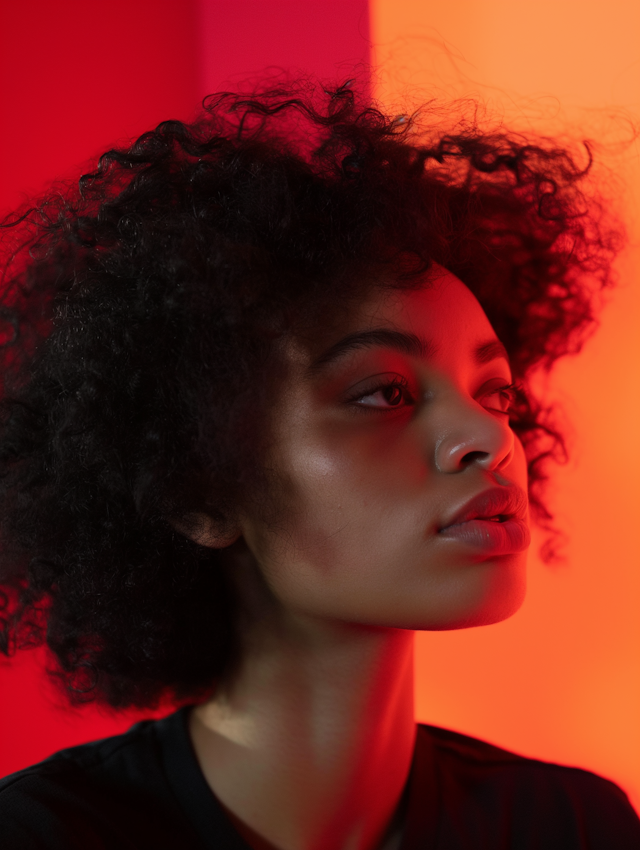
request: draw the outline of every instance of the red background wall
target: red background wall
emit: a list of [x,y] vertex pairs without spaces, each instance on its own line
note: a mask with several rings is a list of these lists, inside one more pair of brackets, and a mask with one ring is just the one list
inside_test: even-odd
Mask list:
[[[206,93],[233,84],[266,68],[300,68],[323,77],[338,77],[369,58],[371,22],[376,61],[384,66],[373,82],[375,91],[385,102],[401,101],[408,91],[425,87],[445,95],[477,92],[524,124],[568,119],[578,132],[598,129],[603,107],[640,110],[636,50],[640,33],[638,10],[622,0],[541,0],[536,9],[500,0],[458,0],[446,5],[414,0],[216,0],[57,0],[26,0],[0,6],[0,214],[60,175],[74,176],[92,155],[169,117],[188,118]],[[530,596],[521,613],[507,623],[485,629],[419,636],[417,662],[417,717],[464,731],[528,754],[591,768],[619,782],[640,805],[640,615],[640,565],[637,552],[640,409],[637,388],[640,383],[640,300],[637,215],[639,197],[637,160],[618,161],[629,177],[624,204],[634,245],[619,264],[624,284],[605,313],[602,330],[580,358],[561,367],[550,389],[564,400],[577,428],[575,462],[556,477],[556,501],[560,519],[571,535],[567,565],[552,572],[533,559]],[[57,704],[40,671],[38,651],[8,662],[0,657],[0,776],[67,746],[127,729],[133,717],[108,718],[91,709],[73,713]]]
[[[200,97],[199,69],[197,62],[198,9],[194,0],[91,0],[26,0],[0,3],[0,215],[59,176],[76,176],[82,165],[120,139],[136,135],[168,117],[189,117]],[[22,653],[10,662],[0,655],[0,772],[1,776],[42,758],[59,748],[121,731],[130,724],[130,719],[108,720],[92,710],[76,714],[55,707],[40,668],[41,652]]]
[[[321,78],[335,78],[369,62],[369,25],[367,0],[277,0],[107,0],[24,0],[0,6],[0,216],[59,176],[73,178],[93,158],[117,141],[137,135],[167,118],[189,118],[207,93],[223,88],[268,68],[300,68]],[[123,731],[132,723],[133,716],[107,717],[90,708],[74,713],[61,704],[41,674],[41,652],[26,652],[9,661],[0,655],[0,777],[37,761],[61,748]]]

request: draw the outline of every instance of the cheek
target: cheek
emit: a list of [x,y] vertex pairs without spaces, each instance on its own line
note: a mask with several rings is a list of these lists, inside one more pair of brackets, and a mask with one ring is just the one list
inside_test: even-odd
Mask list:
[[338,452],[314,448],[303,451],[289,459],[287,468],[292,471],[282,480],[276,500],[277,508],[278,549],[282,557],[303,558],[313,563],[321,572],[330,572],[337,567],[336,559],[339,552],[348,557],[348,549],[365,550],[373,528],[388,524],[393,514],[404,509],[413,476],[418,491],[421,479],[415,474],[416,466],[403,468],[401,464],[376,459],[367,452]]
[[[276,461],[281,476],[273,498],[275,512],[269,521],[253,522],[244,535],[272,595],[288,610],[372,624],[421,629],[456,628],[501,620],[518,608],[524,592],[524,555],[500,559],[500,563],[477,564],[461,555],[443,557],[433,539],[433,521],[442,509],[438,479],[413,441],[399,437],[379,444],[369,439],[337,450],[338,439],[322,445],[308,443],[295,450],[289,442],[287,456]],[[516,438],[512,460],[503,471],[505,479],[526,489],[527,465],[522,443]]]
[[429,502],[425,468],[408,446],[365,444],[361,442],[358,448],[348,446],[339,452],[333,447],[306,446],[278,461],[279,468],[289,470],[281,478],[274,501],[276,509],[275,521],[254,523],[245,536],[273,593],[287,606],[346,616],[357,615],[357,610],[378,598],[388,600],[398,582],[400,566],[414,562],[422,549],[429,516]]
[[411,506],[421,501],[423,510],[428,473],[424,459],[418,455],[411,441],[368,439],[353,444],[337,441],[332,445],[306,447],[290,459],[289,468],[295,471],[289,478],[286,490],[286,509],[291,519],[291,531],[305,545],[304,537],[311,533],[318,544],[317,534],[347,540],[352,538],[360,547],[380,522],[385,527],[411,511]]

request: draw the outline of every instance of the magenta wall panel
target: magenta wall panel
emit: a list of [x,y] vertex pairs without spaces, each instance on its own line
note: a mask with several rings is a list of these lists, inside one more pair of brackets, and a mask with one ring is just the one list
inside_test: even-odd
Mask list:
[[357,66],[366,74],[370,57],[369,12],[367,0],[274,0],[268,3],[262,0],[201,0],[201,26],[199,31],[201,50],[201,78],[205,88],[210,91],[228,87],[247,78],[251,78],[267,69],[293,71],[297,69],[326,79],[351,75]]

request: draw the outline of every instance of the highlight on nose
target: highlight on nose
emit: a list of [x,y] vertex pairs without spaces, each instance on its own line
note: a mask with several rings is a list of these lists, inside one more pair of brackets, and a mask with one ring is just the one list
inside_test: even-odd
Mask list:
[[513,453],[514,433],[508,425],[487,414],[479,416],[468,416],[461,427],[456,428],[456,433],[449,432],[436,442],[435,463],[438,470],[444,472],[455,472],[460,471],[474,464],[489,470],[499,469],[509,461]]

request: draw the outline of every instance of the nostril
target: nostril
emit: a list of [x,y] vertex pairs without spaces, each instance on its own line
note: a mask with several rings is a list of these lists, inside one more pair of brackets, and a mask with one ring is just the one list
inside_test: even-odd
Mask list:
[[461,460],[461,464],[466,465],[476,462],[480,462],[486,460],[490,455],[486,452],[480,451],[472,451],[465,454]]

